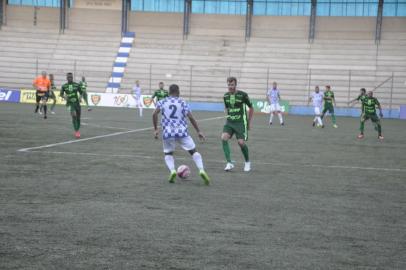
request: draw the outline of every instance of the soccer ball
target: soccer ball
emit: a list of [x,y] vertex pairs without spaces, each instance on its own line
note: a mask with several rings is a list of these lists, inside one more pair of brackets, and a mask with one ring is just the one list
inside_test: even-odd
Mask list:
[[186,165],[180,165],[177,170],[177,176],[182,179],[187,179],[190,174],[191,173],[190,168]]

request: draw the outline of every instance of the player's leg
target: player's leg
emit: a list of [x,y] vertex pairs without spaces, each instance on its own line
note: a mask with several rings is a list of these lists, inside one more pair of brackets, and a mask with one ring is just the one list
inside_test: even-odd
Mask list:
[[137,98],[139,99],[136,99],[136,103],[139,110],[139,116],[142,117],[143,115],[143,108],[141,100],[141,98]]
[[319,107],[315,107],[314,110],[316,116],[315,118],[317,121],[319,126],[323,126],[323,123],[320,116],[320,111],[321,111]]
[[35,95],[36,97],[36,106],[34,112],[34,113],[38,113],[40,101],[41,101],[41,97],[39,95],[37,90]]
[[53,102],[50,109],[51,113],[51,114],[55,114],[54,110],[57,100],[56,96],[54,92],[55,91],[51,91],[50,97],[53,101]]
[[278,104],[280,103],[276,104],[276,107],[279,120],[281,126],[282,125],[283,127],[284,123],[283,118],[280,105]]
[[197,152],[195,144],[193,140],[189,135],[188,137],[177,139],[180,143],[182,148],[190,153],[196,166],[199,170],[199,174],[203,180],[206,185],[210,185],[210,179],[204,169],[203,160],[201,154]]
[[88,111],[90,111],[88,100],[88,95],[86,89],[84,92],[83,90],[82,96],[87,107]]
[[169,183],[174,183],[176,178],[175,160],[174,159],[173,153],[175,149],[175,139],[173,138],[169,138],[167,139],[163,139],[163,147],[165,163],[170,172],[170,174],[168,178]]
[[270,117],[269,124],[272,125],[273,119],[273,117],[275,113],[275,106],[276,105],[272,104],[270,106]]
[[360,139],[364,138],[364,131],[365,121],[369,119],[368,118],[366,115],[362,114],[360,120],[360,134],[358,136],[359,140]]
[[47,101],[48,97],[47,93],[45,93],[41,100],[41,102],[44,114],[44,119],[47,119]]
[[332,104],[329,110],[329,112],[331,115],[333,126],[335,128],[339,127],[336,125],[336,119],[334,111],[334,108]]
[[384,137],[382,135],[382,129],[381,125],[380,120],[376,114],[372,116],[371,115],[371,120],[375,126],[375,128],[378,132],[378,137],[379,139],[383,139]]
[[227,171],[229,171],[234,168],[234,165],[232,164],[231,157],[231,152],[229,144],[229,140],[232,136],[234,132],[231,126],[230,126],[226,124],[223,128],[223,132],[221,136],[222,142],[222,146],[225,157],[227,162],[226,166],[224,170]]
[[249,150],[247,145],[246,142],[248,139],[248,132],[247,125],[244,123],[237,127],[236,128],[236,136],[238,144],[239,145],[243,155],[245,161],[244,170],[245,171],[247,172],[251,170],[251,165],[249,157]]

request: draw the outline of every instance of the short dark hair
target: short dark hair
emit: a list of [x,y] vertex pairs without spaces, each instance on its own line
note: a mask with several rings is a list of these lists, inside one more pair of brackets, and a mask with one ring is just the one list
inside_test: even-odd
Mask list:
[[236,77],[230,76],[232,77],[228,77],[227,79],[227,83],[230,83],[234,81],[235,83],[236,84],[237,84],[237,80]]
[[360,90],[365,93],[366,91],[366,89],[365,88],[361,88]]
[[170,85],[169,89],[169,93],[170,95],[179,94],[180,90],[179,92],[179,86],[177,84],[174,84]]
[[69,76],[73,76],[73,73],[71,72],[69,72],[65,75]]

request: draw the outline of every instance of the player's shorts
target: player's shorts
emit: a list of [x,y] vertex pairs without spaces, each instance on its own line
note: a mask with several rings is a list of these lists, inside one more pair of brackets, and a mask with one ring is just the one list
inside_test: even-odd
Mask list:
[[237,139],[242,139],[246,141],[248,140],[248,130],[247,125],[243,122],[235,122],[227,121],[223,128],[223,132],[228,134],[230,135],[230,139],[235,133]]
[[80,113],[81,111],[81,107],[79,103],[77,102],[73,103],[67,103],[66,106],[69,112],[73,112]]
[[187,151],[192,150],[196,148],[196,146],[194,142],[192,137],[188,136],[187,137],[179,138],[171,138],[163,139],[163,152],[165,153],[169,153],[174,152],[176,147],[176,143],[179,143],[182,148]]
[[134,96],[135,103],[137,107],[142,107],[143,106],[142,102],[141,97],[136,98],[138,97],[134,95],[133,98]]
[[47,91],[48,92],[44,92],[36,91],[36,101],[37,103],[41,101],[47,101],[49,96],[49,92]]
[[270,111],[271,113],[277,111],[277,112],[281,112],[281,107],[279,103],[273,103],[275,104],[271,104],[270,107]]
[[321,113],[321,108],[316,106],[315,108],[314,106],[314,114],[316,115],[320,115]]
[[323,113],[326,113],[327,111],[331,114],[335,113],[334,112],[334,108],[332,104],[327,104],[327,102],[324,106]]
[[379,125],[380,121],[380,118],[375,114],[362,114],[361,117],[361,121],[367,121],[369,119],[374,123],[378,123]]
[[51,99],[55,100],[56,102],[56,96],[54,91],[50,90],[49,93],[48,98]]

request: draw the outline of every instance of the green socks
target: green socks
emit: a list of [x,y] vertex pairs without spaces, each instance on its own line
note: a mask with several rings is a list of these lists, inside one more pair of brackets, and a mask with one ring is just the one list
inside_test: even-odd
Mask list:
[[227,162],[231,163],[231,153],[228,141],[222,140],[222,145],[224,154],[227,161]]
[[360,123],[360,131],[362,135],[364,131],[364,127],[365,123],[366,122],[362,121]]
[[331,115],[333,124],[336,124],[336,121],[335,114],[333,114]]
[[240,146],[242,152],[245,160],[247,162],[249,162],[249,152],[248,147],[245,143],[243,146]]
[[80,119],[76,117],[72,117],[72,123],[75,131],[78,131],[80,128]]

